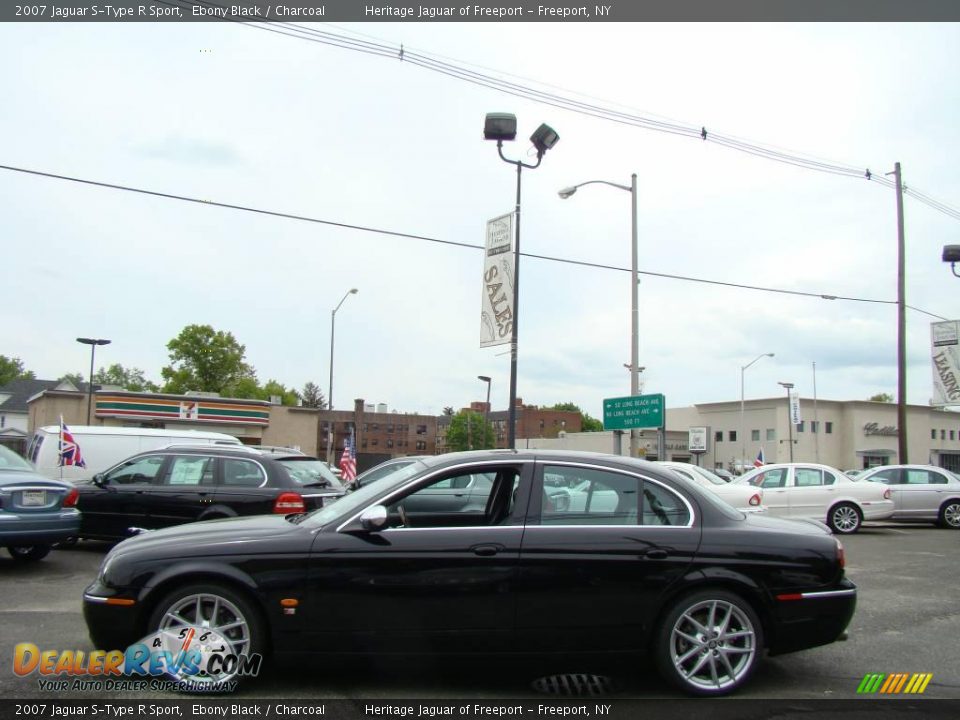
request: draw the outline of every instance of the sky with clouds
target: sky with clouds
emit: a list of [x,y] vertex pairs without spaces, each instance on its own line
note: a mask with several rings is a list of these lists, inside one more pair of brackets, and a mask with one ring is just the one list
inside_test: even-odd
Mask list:
[[[596,178],[627,185],[638,174],[640,269],[649,272],[895,302],[897,230],[894,191],[868,180],[818,173],[693,139],[620,124],[506,94],[403,62],[233,24],[0,24],[2,164],[457,243],[482,245],[487,220],[513,210],[516,173],[481,136],[486,112],[514,112],[522,139],[546,121],[561,137],[537,170],[523,172],[522,252],[618,267],[608,270],[527,257],[521,263],[518,396],[538,406],[570,401],[601,417],[603,398],[629,395],[630,197],[617,189],[594,184],[561,201],[558,189]],[[356,397],[401,411],[435,414],[483,398],[487,388],[475,376],[491,375],[494,409],[507,407],[509,376],[508,346],[480,349],[481,250],[274,217],[48,179],[0,170],[0,210],[4,218],[2,354],[21,358],[41,379],[88,371],[89,353],[76,336],[109,337],[96,362],[142,368],[155,381],[168,361],[166,343],[191,323],[234,333],[262,382],[273,378],[296,389],[313,380],[327,392],[331,309],[356,286],[337,314],[334,405],[344,409]],[[656,118],[664,118],[884,174],[900,161],[907,186],[960,208],[956,130],[960,125],[960,24],[403,24],[359,23],[309,27],[420,52],[521,84]],[[780,396],[778,381],[793,381],[805,398],[813,395],[813,362],[819,398],[843,400],[896,392],[896,305],[775,294],[645,275],[640,282],[640,357],[645,392],[662,392],[671,406],[740,398],[740,367],[768,351],[746,374],[746,397]],[[960,221],[906,197],[907,303],[945,318],[960,318],[960,282],[940,259],[942,245],[960,242]],[[930,398],[929,315],[911,309],[907,315],[908,401],[925,405]],[[504,146],[508,157],[527,158],[526,140]]]

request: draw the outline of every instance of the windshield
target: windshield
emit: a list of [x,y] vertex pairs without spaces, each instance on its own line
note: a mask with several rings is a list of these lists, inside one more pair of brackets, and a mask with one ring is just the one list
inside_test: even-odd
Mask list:
[[290,477],[300,485],[320,485],[339,490],[344,490],[343,486],[325,463],[317,459],[306,456],[286,458],[279,460],[280,464],[286,468]]
[[727,482],[709,470],[705,468],[697,466],[690,466],[693,470],[710,482],[716,485],[727,485]]
[[364,507],[374,498],[400,485],[408,479],[427,469],[426,465],[419,461],[398,468],[392,473],[384,477],[374,484],[364,486],[338,500],[336,503],[314,511],[308,518],[309,524],[325,525],[342,516],[349,516]]
[[34,467],[26,460],[4,445],[0,445],[0,471],[10,470],[23,471],[34,471]]

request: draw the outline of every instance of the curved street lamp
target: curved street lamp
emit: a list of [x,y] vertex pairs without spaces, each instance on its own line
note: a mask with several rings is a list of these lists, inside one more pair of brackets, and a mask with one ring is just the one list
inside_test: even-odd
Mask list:
[[516,442],[516,418],[519,292],[520,230],[521,193],[521,168],[536,169],[540,165],[543,155],[559,141],[558,133],[545,124],[541,124],[530,138],[536,152],[536,164],[528,164],[518,160],[510,160],[503,155],[502,146],[504,141],[513,141],[516,137],[517,116],[507,113],[490,113],[486,115],[484,127],[484,139],[497,142],[498,154],[503,161],[516,166],[517,172],[515,217],[516,224],[514,254],[513,293],[513,316],[511,326],[511,352],[510,395],[508,413],[508,448],[515,449]]
[[741,384],[740,419],[741,458],[741,472],[743,472],[746,464],[744,418],[744,378],[745,370],[760,360],[765,357],[774,357],[775,353],[765,353],[758,356],[749,363],[741,367]]
[[790,392],[794,387],[794,383],[790,382],[777,382],[786,390],[787,396],[788,435],[789,439],[789,452],[790,462],[793,463],[793,425],[790,407]]
[[91,423],[92,398],[93,390],[94,361],[95,351],[96,347],[106,345],[111,343],[110,339],[88,338],[83,337],[75,339],[79,343],[89,345],[91,349],[90,372],[88,380],[88,391],[87,426]]
[[[581,187],[592,184],[601,184],[627,191],[631,193],[631,272],[632,276],[631,289],[631,360],[629,365],[631,380],[631,396],[639,396],[639,376],[643,369],[639,367],[639,328],[638,295],[639,280],[638,267],[638,232],[637,209],[637,176],[635,172],[631,176],[631,185],[627,186],[603,180],[591,180],[560,190],[557,194],[563,199],[568,199]],[[637,457],[639,446],[639,434],[637,429],[630,429],[630,457]]]
[[[358,292],[358,288],[351,288],[343,297],[331,313],[330,357],[328,395],[328,399],[327,406],[328,410],[333,410],[333,397],[332,393],[333,381],[334,350],[335,332],[335,317],[336,313],[350,295]],[[331,420],[328,434],[327,451],[327,463],[332,462],[331,454],[334,428],[332,418]]]

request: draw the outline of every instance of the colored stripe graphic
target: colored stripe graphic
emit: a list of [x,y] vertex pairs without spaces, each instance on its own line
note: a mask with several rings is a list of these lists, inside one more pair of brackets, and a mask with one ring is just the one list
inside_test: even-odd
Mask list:
[[923,694],[933,677],[932,673],[894,673],[890,674],[874,673],[868,673],[862,680],[857,689],[857,694],[871,694],[875,693],[886,694]]

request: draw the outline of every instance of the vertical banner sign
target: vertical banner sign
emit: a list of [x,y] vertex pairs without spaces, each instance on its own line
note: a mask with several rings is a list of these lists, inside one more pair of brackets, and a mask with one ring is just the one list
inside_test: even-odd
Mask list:
[[960,321],[947,321],[931,323],[932,366],[933,370],[933,406],[960,405],[960,354],[960,345],[957,340],[960,335]]
[[793,425],[800,425],[802,421],[800,405],[799,391],[791,389],[789,392],[790,414],[790,420]]
[[513,212],[488,221],[487,225],[484,257],[483,284],[481,314],[480,348],[510,343],[511,339],[514,315],[513,300],[514,295]]

